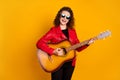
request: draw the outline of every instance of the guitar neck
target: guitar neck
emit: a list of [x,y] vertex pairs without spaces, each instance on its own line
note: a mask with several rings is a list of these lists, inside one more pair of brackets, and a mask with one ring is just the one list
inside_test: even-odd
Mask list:
[[[72,51],[70,50],[74,50],[85,45],[87,45],[90,39],[86,40],[82,42],[76,44],[68,47],[66,48],[65,48],[67,52]],[[92,39],[97,40],[97,37],[93,37]]]
[[99,39],[103,39],[111,35],[111,33],[108,29],[107,31],[105,31],[101,33],[95,37],[92,38],[84,41],[80,43],[73,45],[69,47],[65,48],[67,52],[72,51],[70,50],[74,50],[87,44],[88,44],[91,39],[98,40]]

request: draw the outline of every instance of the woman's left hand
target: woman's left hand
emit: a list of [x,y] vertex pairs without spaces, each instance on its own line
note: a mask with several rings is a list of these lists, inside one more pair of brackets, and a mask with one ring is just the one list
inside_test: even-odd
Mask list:
[[95,41],[95,39],[93,38],[89,40],[88,45],[93,44]]

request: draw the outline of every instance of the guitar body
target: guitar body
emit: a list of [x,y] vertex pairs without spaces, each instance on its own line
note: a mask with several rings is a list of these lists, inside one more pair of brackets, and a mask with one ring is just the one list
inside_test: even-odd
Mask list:
[[[73,50],[69,51],[65,56],[60,56],[52,55],[50,56],[45,52],[41,50],[38,50],[38,55],[39,61],[43,69],[47,72],[53,72],[57,70],[59,68],[66,62],[72,60],[75,56],[75,51]],[[48,44],[49,46],[55,49],[56,48],[65,48],[71,46],[69,42],[67,41],[63,41],[63,42],[56,44]]]

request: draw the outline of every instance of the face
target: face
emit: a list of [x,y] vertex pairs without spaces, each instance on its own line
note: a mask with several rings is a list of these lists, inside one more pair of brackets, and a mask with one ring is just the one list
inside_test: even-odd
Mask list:
[[60,18],[60,23],[61,25],[65,25],[69,22],[70,18],[70,13],[67,11],[62,11]]

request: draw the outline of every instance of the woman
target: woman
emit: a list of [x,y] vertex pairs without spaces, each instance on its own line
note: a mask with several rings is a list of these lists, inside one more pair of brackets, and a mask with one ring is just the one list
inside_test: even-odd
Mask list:
[[[68,40],[71,44],[72,45],[79,43],[79,41],[76,34],[74,27],[73,29],[74,23],[74,18],[73,13],[71,9],[72,8],[66,7],[64,7],[60,9],[57,14],[55,19],[54,20],[54,27],[51,28],[37,43],[37,48],[42,50],[43,51],[44,51],[50,55],[55,55],[60,56],[65,54],[62,53],[66,52],[65,49],[59,48],[54,49],[47,45],[48,41],[50,43],[56,43],[56,44],[65,40]],[[74,72],[75,62],[75,58],[73,58],[72,61],[67,62],[63,64],[60,68],[60,69],[55,72],[54,72],[51,74],[52,80],[70,80],[72,76],[73,70]],[[81,47],[76,49],[78,51],[80,51],[84,49],[89,46],[92,42],[93,43],[94,40],[92,39],[90,39],[87,44]]]

